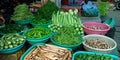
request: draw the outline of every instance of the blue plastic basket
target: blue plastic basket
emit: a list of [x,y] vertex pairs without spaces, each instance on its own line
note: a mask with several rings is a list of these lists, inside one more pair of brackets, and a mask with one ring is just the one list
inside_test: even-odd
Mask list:
[[78,54],[91,54],[91,55],[95,54],[99,55],[108,56],[112,57],[114,60],[118,60],[118,57],[114,55],[108,54],[104,54],[92,52],[80,51],[76,52],[73,54],[72,60],[75,60],[75,56]]
[[[46,44],[42,43],[37,43],[39,44],[35,44],[33,45],[23,54],[22,55],[20,58],[20,60],[24,60],[24,58],[31,50],[37,46],[40,46],[38,45],[43,46]],[[73,49],[68,48],[67,49],[71,51]]]
[[11,54],[16,52],[21,49],[24,45],[26,41],[25,39],[24,42],[21,44],[15,47],[7,49],[0,49],[0,54]]

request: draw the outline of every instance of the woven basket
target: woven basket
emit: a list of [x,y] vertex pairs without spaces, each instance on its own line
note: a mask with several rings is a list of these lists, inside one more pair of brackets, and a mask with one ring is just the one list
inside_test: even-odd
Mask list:
[[[84,41],[83,43],[84,47],[87,51],[97,52],[104,53],[112,53],[115,48],[117,47],[117,43],[112,39],[108,37],[103,35],[91,34],[92,35],[87,35],[83,37]],[[110,46],[112,47],[108,49],[102,49],[94,48],[86,44],[85,45],[85,40],[97,39],[95,38],[103,40],[108,43],[109,47]]]

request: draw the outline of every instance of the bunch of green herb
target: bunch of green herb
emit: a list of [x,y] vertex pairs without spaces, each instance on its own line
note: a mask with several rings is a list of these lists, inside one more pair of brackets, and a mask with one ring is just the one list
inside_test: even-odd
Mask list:
[[33,14],[29,11],[28,5],[24,4],[21,4],[19,5],[14,8],[14,12],[11,18],[11,20],[15,20],[13,21],[20,20],[24,20],[33,19],[34,18]]
[[51,15],[52,17],[53,12],[58,12],[56,11],[60,10],[56,5],[55,3],[49,0],[48,1],[48,2],[38,9],[36,16],[37,19],[40,20],[42,19],[51,20]]
[[1,35],[2,34],[14,33],[18,33],[24,30],[24,27],[22,25],[12,24],[6,24],[5,27],[1,28],[0,31]]
[[53,40],[58,43],[62,45],[67,45],[67,46],[79,44],[82,42],[82,37],[81,37],[75,33],[74,28],[70,27],[64,27],[66,28],[61,28],[57,34],[55,36],[54,34]]
[[43,19],[39,20],[34,19],[33,21],[32,19],[32,23],[35,24],[50,24],[51,22],[51,20],[47,20]]
[[108,9],[108,2],[98,2],[98,9],[100,13],[101,16],[105,16]]

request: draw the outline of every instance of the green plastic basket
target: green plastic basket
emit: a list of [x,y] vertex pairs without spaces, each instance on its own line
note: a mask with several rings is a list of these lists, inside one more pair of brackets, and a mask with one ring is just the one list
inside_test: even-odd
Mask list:
[[113,28],[115,24],[115,22],[114,18],[110,18],[106,20],[102,23],[109,25],[111,29],[112,28]]
[[[28,43],[32,45],[38,43],[43,43],[47,42],[52,35],[52,33],[49,34],[43,37],[39,38],[29,38],[27,37],[26,39]],[[27,31],[32,30],[30,29],[28,30],[27,30],[23,33],[24,37],[25,35],[27,32]]]
[[21,20],[13,21],[17,24],[26,24],[30,23],[31,19],[27,19],[29,20]]
[[95,54],[99,55],[108,56],[112,57],[114,60],[118,60],[118,57],[114,55],[108,54],[104,54],[93,52],[80,51],[76,52],[73,54],[72,60],[75,60],[75,56],[78,54],[91,54],[91,55]]
[[25,39],[29,42],[28,43],[32,45],[38,43],[44,43],[48,41],[51,35],[51,34],[48,35],[41,38],[27,38]]
[[[25,53],[24,52],[20,58],[20,60],[24,60],[24,58],[31,50],[37,46],[40,46],[38,45],[42,46],[46,45],[43,43],[39,43],[37,44],[32,45]],[[69,48],[68,48],[67,49],[71,51],[73,50]]]
[[15,47],[7,49],[0,49],[0,54],[11,54],[16,52],[21,49],[24,45],[26,41],[25,39],[24,42],[21,44]]
[[80,36],[82,40],[82,42],[78,43],[80,44],[71,45],[67,46],[69,45],[63,45],[59,43],[54,41],[53,36],[57,33],[53,33],[51,37],[50,38],[51,42],[55,45],[66,48],[72,48],[70,49],[74,50],[79,46],[81,45],[83,41],[83,39],[81,35]]

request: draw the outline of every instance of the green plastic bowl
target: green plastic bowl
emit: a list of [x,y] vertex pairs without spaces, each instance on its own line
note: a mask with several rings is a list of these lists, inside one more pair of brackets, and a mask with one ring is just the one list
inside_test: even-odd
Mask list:
[[114,18],[110,18],[106,20],[102,23],[109,25],[111,29],[112,28],[113,28],[115,24],[115,22]]
[[[24,57],[34,48],[39,45],[42,46],[46,45],[44,44],[46,43],[38,43],[33,45],[26,51],[26,52],[21,55],[20,60],[24,60]],[[67,49],[71,51],[72,51],[72,49],[68,48]]]
[[93,52],[80,51],[76,52],[73,54],[72,60],[75,60],[75,58],[77,54],[92,54],[90,55],[94,54],[106,56],[110,56],[111,57],[115,60],[118,60],[118,57],[114,55],[108,54],[104,54]]
[[24,42],[21,44],[15,47],[7,49],[0,49],[0,54],[11,54],[16,52],[21,49],[24,45],[26,41],[25,39]]
[[[54,32],[51,38],[50,36],[50,38],[51,42],[55,45],[66,48],[72,48],[70,49],[74,50],[79,46],[81,45],[83,41],[83,39],[81,35],[80,36],[82,40],[82,42],[78,43],[80,44],[70,45],[63,45],[57,42],[55,42],[53,38],[54,34]],[[55,32],[55,34],[56,34],[56,33]]]
[[21,20],[13,21],[17,24],[26,24],[30,23],[31,20],[30,19],[28,20]]
[[[52,35],[52,33],[49,34],[43,37],[39,38],[27,38],[29,37],[26,38],[27,42],[31,45],[38,43],[43,43],[47,42]],[[26,30],[23,34],[24,37],[26,33],[30,30],[32,30],[30,29],[28,30]]]

